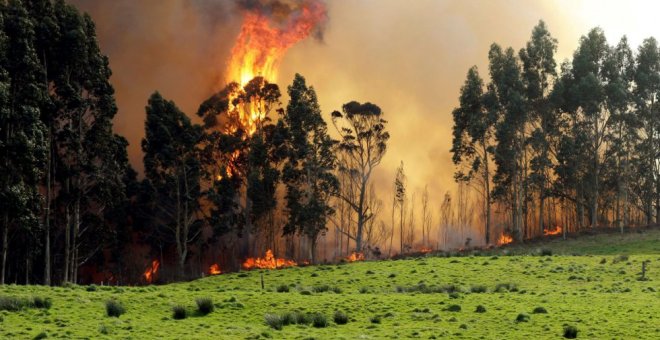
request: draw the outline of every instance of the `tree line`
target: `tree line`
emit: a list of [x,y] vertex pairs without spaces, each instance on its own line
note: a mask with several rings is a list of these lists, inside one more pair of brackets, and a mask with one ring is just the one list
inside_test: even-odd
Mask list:
[[589,227],[606,226],[619,227],[660,223],[660,108],[656,100],[660,92],[660,50],[655,37],[647,38],[634,53],[625,36],[615,45],[609,45],[601,28],[594,28],[581,38],[572,59],[564,61],[558,68],[555,58],[557,43],[543,22],[539,21],[526,45],[517,54],[514,49],[492,44],[488,54],[490,80],[486,85],[476,66],[469,69],[459,97],[459,106],[453,110],[452,159],[457,166],[455,180],[470,184],[481,197],[484,226],[483,233],[486,244],[494,243],[495,225],[519,240],[539,235],[558,226],[563,226],[563,232]]
[[[144,176],[142,180],[128,162],[126,139],[113,132],[112,120],[117,112],[108,58],[100,52],[93,20],[62,0],[2,0],[0,6],[0,224],[1,253],[0,284],[8,282],[49,284],[89,282],[95,273],[108,283],[137,283],[147,262],[153,257],[171,265],[169,279],[199,277],[204,255],[221,245],[225,264],[236,269],[244,258],[258,253],[267,247],[277,250],[282,237],[288,241],[282,255],[291,256],[294,248],[305,253],[298,256],[316,262],[317,244],[339,204],[354,213],[356,229],[347,233],[358,251],[365,247],[364,234],[375,215],[369,193],[371,175],[386,152],[389,135],[381,108],[371,103],[348,102],[330,116],[338,139],[332,139],[319,107],[315,90],[298,74],[287,89],[290,101],[282,108],[280,87],[258,76],[246,84],[232,83],[200,104],[197,115],[203,124],[196,124],[172,102],[156,92],[147,100],[144,138],[141,145],[144,153]],[[147,247],[146,258],[134,258],[135,248]],[[304,246],[292,244],[304,240]]]

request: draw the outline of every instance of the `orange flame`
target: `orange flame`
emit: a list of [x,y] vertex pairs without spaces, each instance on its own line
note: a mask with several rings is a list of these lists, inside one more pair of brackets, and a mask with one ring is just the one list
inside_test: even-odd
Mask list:
[[263,258],[247,258],[243,264],[243,268],[248,270],[251,269],[271,269],[282,268],[296,266],[298,264],[294,261],[281,258],[275,258],[271,250],[269,248]]
[[544,236],[547,236],[558,235],[562,233],[562,228],[561,226],[557,226],[556,225],[555,230],[552,230],[544,229]]
[[365,259],[364,253],[360,252],[352,252],[351,255],[345,258],[347,262],[364,261]]
[[221,270],[219,265],[217,263],[212,265],[209,268],[209,275],[217,275],[221,274]]
[[151,284],[157,273],[160,266],[160,262],[157,260],[153,260],[151,266],[146,269],[143,275],[147,283]]
[[432,251],[432,249],[427,247],[422,247],[419,251],[419,252],[424,253],[428,253]]
[[513,238],[510,235],[502,234],[497,241],[497,245],[502,246],[510,243],[513,242]]

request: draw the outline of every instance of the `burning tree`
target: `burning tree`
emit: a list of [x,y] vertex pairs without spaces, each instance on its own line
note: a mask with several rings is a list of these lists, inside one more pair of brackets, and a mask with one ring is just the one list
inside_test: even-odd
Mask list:
[[382,118],[383,113],[377,105],[370,103],[361,104],[355,101],[343,105],[342,112],[334,111],[332,115],[333,124],[340,136],[337,149],[341,154],[338,168],[340,172],[345,174],[346,187],[350,188],[349,192],[340,192],[340,199],[344,200],[357,215],[357,229],[355,235],[347,235],[355,240],[357,250],[361,251],[363,247],[363,230],[366,223],[374,217],[373,208],[368,204],[367,193],[372,172],[381,161],[386,151],[387,142],[390,136],[385,127],[387,121]]

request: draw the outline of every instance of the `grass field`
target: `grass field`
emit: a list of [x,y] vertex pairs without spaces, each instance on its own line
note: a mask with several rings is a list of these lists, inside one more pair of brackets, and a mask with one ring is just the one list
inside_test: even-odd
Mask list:
[[[275,338],[298,339],[386,339],[390,338],[551,339],[563,338],[565,326],[577,327],[577,339],[660,339],[660,229],[638,233],[599,235],[496,249],[490,252],[448,257],[427,256],[413,259],[316,266],[262,272],[266,290],[261,290],[260,271],[226,274],[186,283],[143,287],[116,287],[74,286],[49,288],[36,286],[0,286],[0,310],[3,299],[45,297],[52,299],[51,309],[26,307],[16,311],[0,311],[0,339],[62,338],[71,339],[252,339]],[[106,302],[111,299],[118,301],[126,312],[118,318],[106,316]],[[196,298],[210,298],[216,308],[206,316],[196,311]],[[184,306],[188,317],[180,320],[173,319],[172,306]],[[333,319],[337,310],[347,315],[347,324],[339,324]],[[642,261],[649,261],[646,280],[640,280]],[[298,321],[303,324],[285,324]]]

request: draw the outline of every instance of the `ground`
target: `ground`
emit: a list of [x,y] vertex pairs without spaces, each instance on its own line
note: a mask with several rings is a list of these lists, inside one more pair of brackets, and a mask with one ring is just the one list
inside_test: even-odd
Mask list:
[[[578,327],[577,339],[660,339],[660,230],[652,229],[641,232],[587,236],[566,240],[559,239],[522,246],[516,246],[449,257],[429,255],[413,259],[377,261],[225,274],[185,283],[143,287],[119,287],[73,286],[49,288],[36,286],[0,286],[0,297],[48,297],[53,300],[51,309],[26,308],[19,311],[0,311],[0,339],[31,339],[37,337],[76,339],[242,339],[251,338],[322,339],[453,338],[486,339],[562,339],[566,325]],[[284,325],[279,331],[265,323],[266,314],[282,315],[296,310],[325,315],[328,325],[322,328],[301,324]],[[107,317],[105,303],[111,299],[119,301],[127,311],[118,318]],[[196,298],[211,298],[216,309],[205,317],[196,312]],[[172,307],[176,305],[184,306],[190,315],[184,320],[173,320]],[[348,323],[340,326],[333,319],[336,310],[348,315]],[[649,261],[645,280],[640,280],[643,261]],[[548,313],[533,313],[537,307],[543,307]],[[486,309],[482,314],[475,311],[480,305]],[[265,290],[261,289],[261,272],[264,278]],[[268,316],[277,322],[278,317]]]

